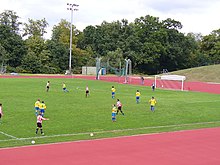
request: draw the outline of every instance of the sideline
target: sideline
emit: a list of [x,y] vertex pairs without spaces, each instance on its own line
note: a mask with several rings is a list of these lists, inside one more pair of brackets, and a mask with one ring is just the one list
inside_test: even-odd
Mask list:
[[[167,128],[181,127],[188,126],[203,125],[207,124],[211,124],[220,123],[220,121],[214,121],[212,122],[204,122],[198,123],[180,124],[175,125],[157,126],[147,127],[137,128],[133,128],[123,129],[115,130],[101,131],[97,131],[91,133],[97,134],[108,133],[122,132],[125,131],[147,130],[148,129]],[[6,134],[2,132],[0,132],[1,133],[9,137],[14,138],[12,139],[0,140],[0,142],[17,141],[26,140],[41,139],[46,138],[63,137],[71,136],[84,135],[90,135],[91,132],[75,133],[69,134],[63,134],[40,136],[32,137],[22,138],[18,138],[14,136]],[[185,130],[181,130],[177,131],[169,131],[172,132],[176,132],[183,131]],[[149,135],[154,134],[159,134],[157,133],[149,133]],[[164,132],[159,132],[162,133]],[[203,129],[202,127],[201,129]]]

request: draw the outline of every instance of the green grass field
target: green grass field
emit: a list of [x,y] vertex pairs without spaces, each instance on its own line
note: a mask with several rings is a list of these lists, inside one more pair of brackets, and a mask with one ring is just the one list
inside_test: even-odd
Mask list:
[[[55,142],[80,140],[121,136],[130,135],[162,132],[192,129],[220,126],[220,113],[219,109],[220,105],[219,95],[196,92],[188,92],[165,90],[157,90],[154,92],[148,87],[97,81],[76,79],[43,79],[45,78],[22,79],[18,78],[14,79],[4,79],[0,78],[0,100],[3,104],[4,115],[0,127],[0,147],[9,147],[16,146],[31,145],[31,140],[35,140],[37,144],[51,143]],[[47,108],[45,116],[51,120],[43,122],[44,136],[39,135],[35,135],[36,123],[36,118],[34,108],[34,103],[39,98],[45,101]],[[118,114],[116,123],[111,122],[111,106],[116,100],[118,97],[122,103],[125,116]],[[155,97],[158,102],[155,113],[151,113],[149,104],[147,103],[151,96]],[[136,104],[135,97],[135,93],[137,89],[141,91],[141,100],[140,104]],[[111,98],[111,87],[113,84],[116,88],[116,98],[114,99]],[[90,97],[85,99],[85,89],[87,83],[90,89]],[[47,80],[51,80],[51,87],[49,92],[45,92],[45,88]],[[69,93],[62,92],[62,82],[66,83]],[[93,132],[95,136],[90,137],[89,132]]]
[[182,70],[171,72],[171,74],[183,75],[187,77],[186,81],[196,81],[207,82],[211,82],[220,83],[220,77],[218,76],[220,73],[220,64],[215,64],[217,65],[202,66],[200,67],[190,68]]

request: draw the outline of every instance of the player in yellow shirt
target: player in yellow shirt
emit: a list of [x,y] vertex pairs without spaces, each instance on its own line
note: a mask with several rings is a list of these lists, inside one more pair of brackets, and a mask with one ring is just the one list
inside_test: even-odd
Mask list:
[[112,98],[115,98],[115,94],[116,90],[114,86],[113,85],[111,89],[112,93]]
[[63,81],[62,88],[64,92],[69,92],[66,87],[66,85]]
[[150,105],[150,109],[153,113],[154,112],[156,103],[157,103],[155,98],[153,96],[149,101]]
[[39,99],[35,102],[34,106],[36,117],[38,115],[40,104],[40,99]]
[[39,106],[41,115],[43,118],[46,108],[46,106],[43,100],[40,104],[40,106]]
[[112,106],[112,122],[115,122],[116,120],[117,107],[116,107],[114,103]]
[[138,104],[140,101],[140,95],[141,95],[139,90],[137,90],[136,93],[136,103]]

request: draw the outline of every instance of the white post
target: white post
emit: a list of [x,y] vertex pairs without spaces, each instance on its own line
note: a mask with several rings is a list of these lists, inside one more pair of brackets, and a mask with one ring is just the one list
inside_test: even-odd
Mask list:
[[129,60],[125,59],[125,63],[126,61],[125,66],[125,82],[123,82],[127,84],[128,82],[127,81],[128,67],[128,61]]
[[183,77],[182,80],[181,91],[183,91],[184,79]]
[[71,68],[72,60],[72,27],[73,15],[73,11],[71,8],[71,21],[70,34],[70,44],[69,57],[69,71],[70,75],[72,72],[72,66]]
[[156,74],[155,76],[154,83],[156,89],[157,87],[156,79],[157,75]]
[[78,7],[79,5],[67,3],[67,5],[70,7],[66,9],[71,10],[71,20],[70,35],[70,46],[69,50],[70,48],[69,53],[69,74],[72,74],[72,33],[73,29],[72,31],[73,17],[73,11],[75,11],[79,10],[73,7]]

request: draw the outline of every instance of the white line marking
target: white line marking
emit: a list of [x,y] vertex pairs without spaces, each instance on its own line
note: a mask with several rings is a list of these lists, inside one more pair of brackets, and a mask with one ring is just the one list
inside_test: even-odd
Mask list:
[[33,146],[33,145],[22,146],[6,148],[0,148],[0,150],[12,149],[19,148],[33,147],[40,146],[45,146],[56,145],[72,143],[78,143],[94,141],[99,141],[111,139],[115,139],[128,138],[133,137],[148,136],[161,134],[174,133],[179,133],[177,132],[182,133],[191,131],[195,131],[194,132],[198,130],[213,129],[211,128],[198,128],[200,129],[188,130],[181,130],[169,132],[164,132],[154,133],[142,134],[132,135],[128,135],[116,137],[111,137],[95,139],[79,140],[73,141],[61,142],[57,142],[45,144],[38,144]]
[[[0,133],[6,136],[14,139],[19,139],[17,137],[10,135],[1,131],[0,132]],[[1,141],[1,140],[0,139],[0,141]]]
[[[93,132],[94,134],[109,133],[117,132],[130,131],[140,130],[151,129],[164,128],[175,127],[192,126],[197,125],[212,124],[219,123],[220,121],[214,121],[212,122],[205,122],[199,123],[183,124],[175,125],[159,126],[146,127],[138,128],[131,128],[125,129],[113,130],[103,131],[99,131]],[[65,134],[52,135],[44,136],[29,137],[25,138],[18,138],[14,136],[13,136],[7,134],[6,136],[8,135],[8,136],[14,138],[12,139],[0,140],[0,142],[15,141],[15,140],[17,141],[24,140],[41,139],[45,138],[62,137],[71,136],[84,135],[88,135],[92,132],[85,132],[81,133]]]

